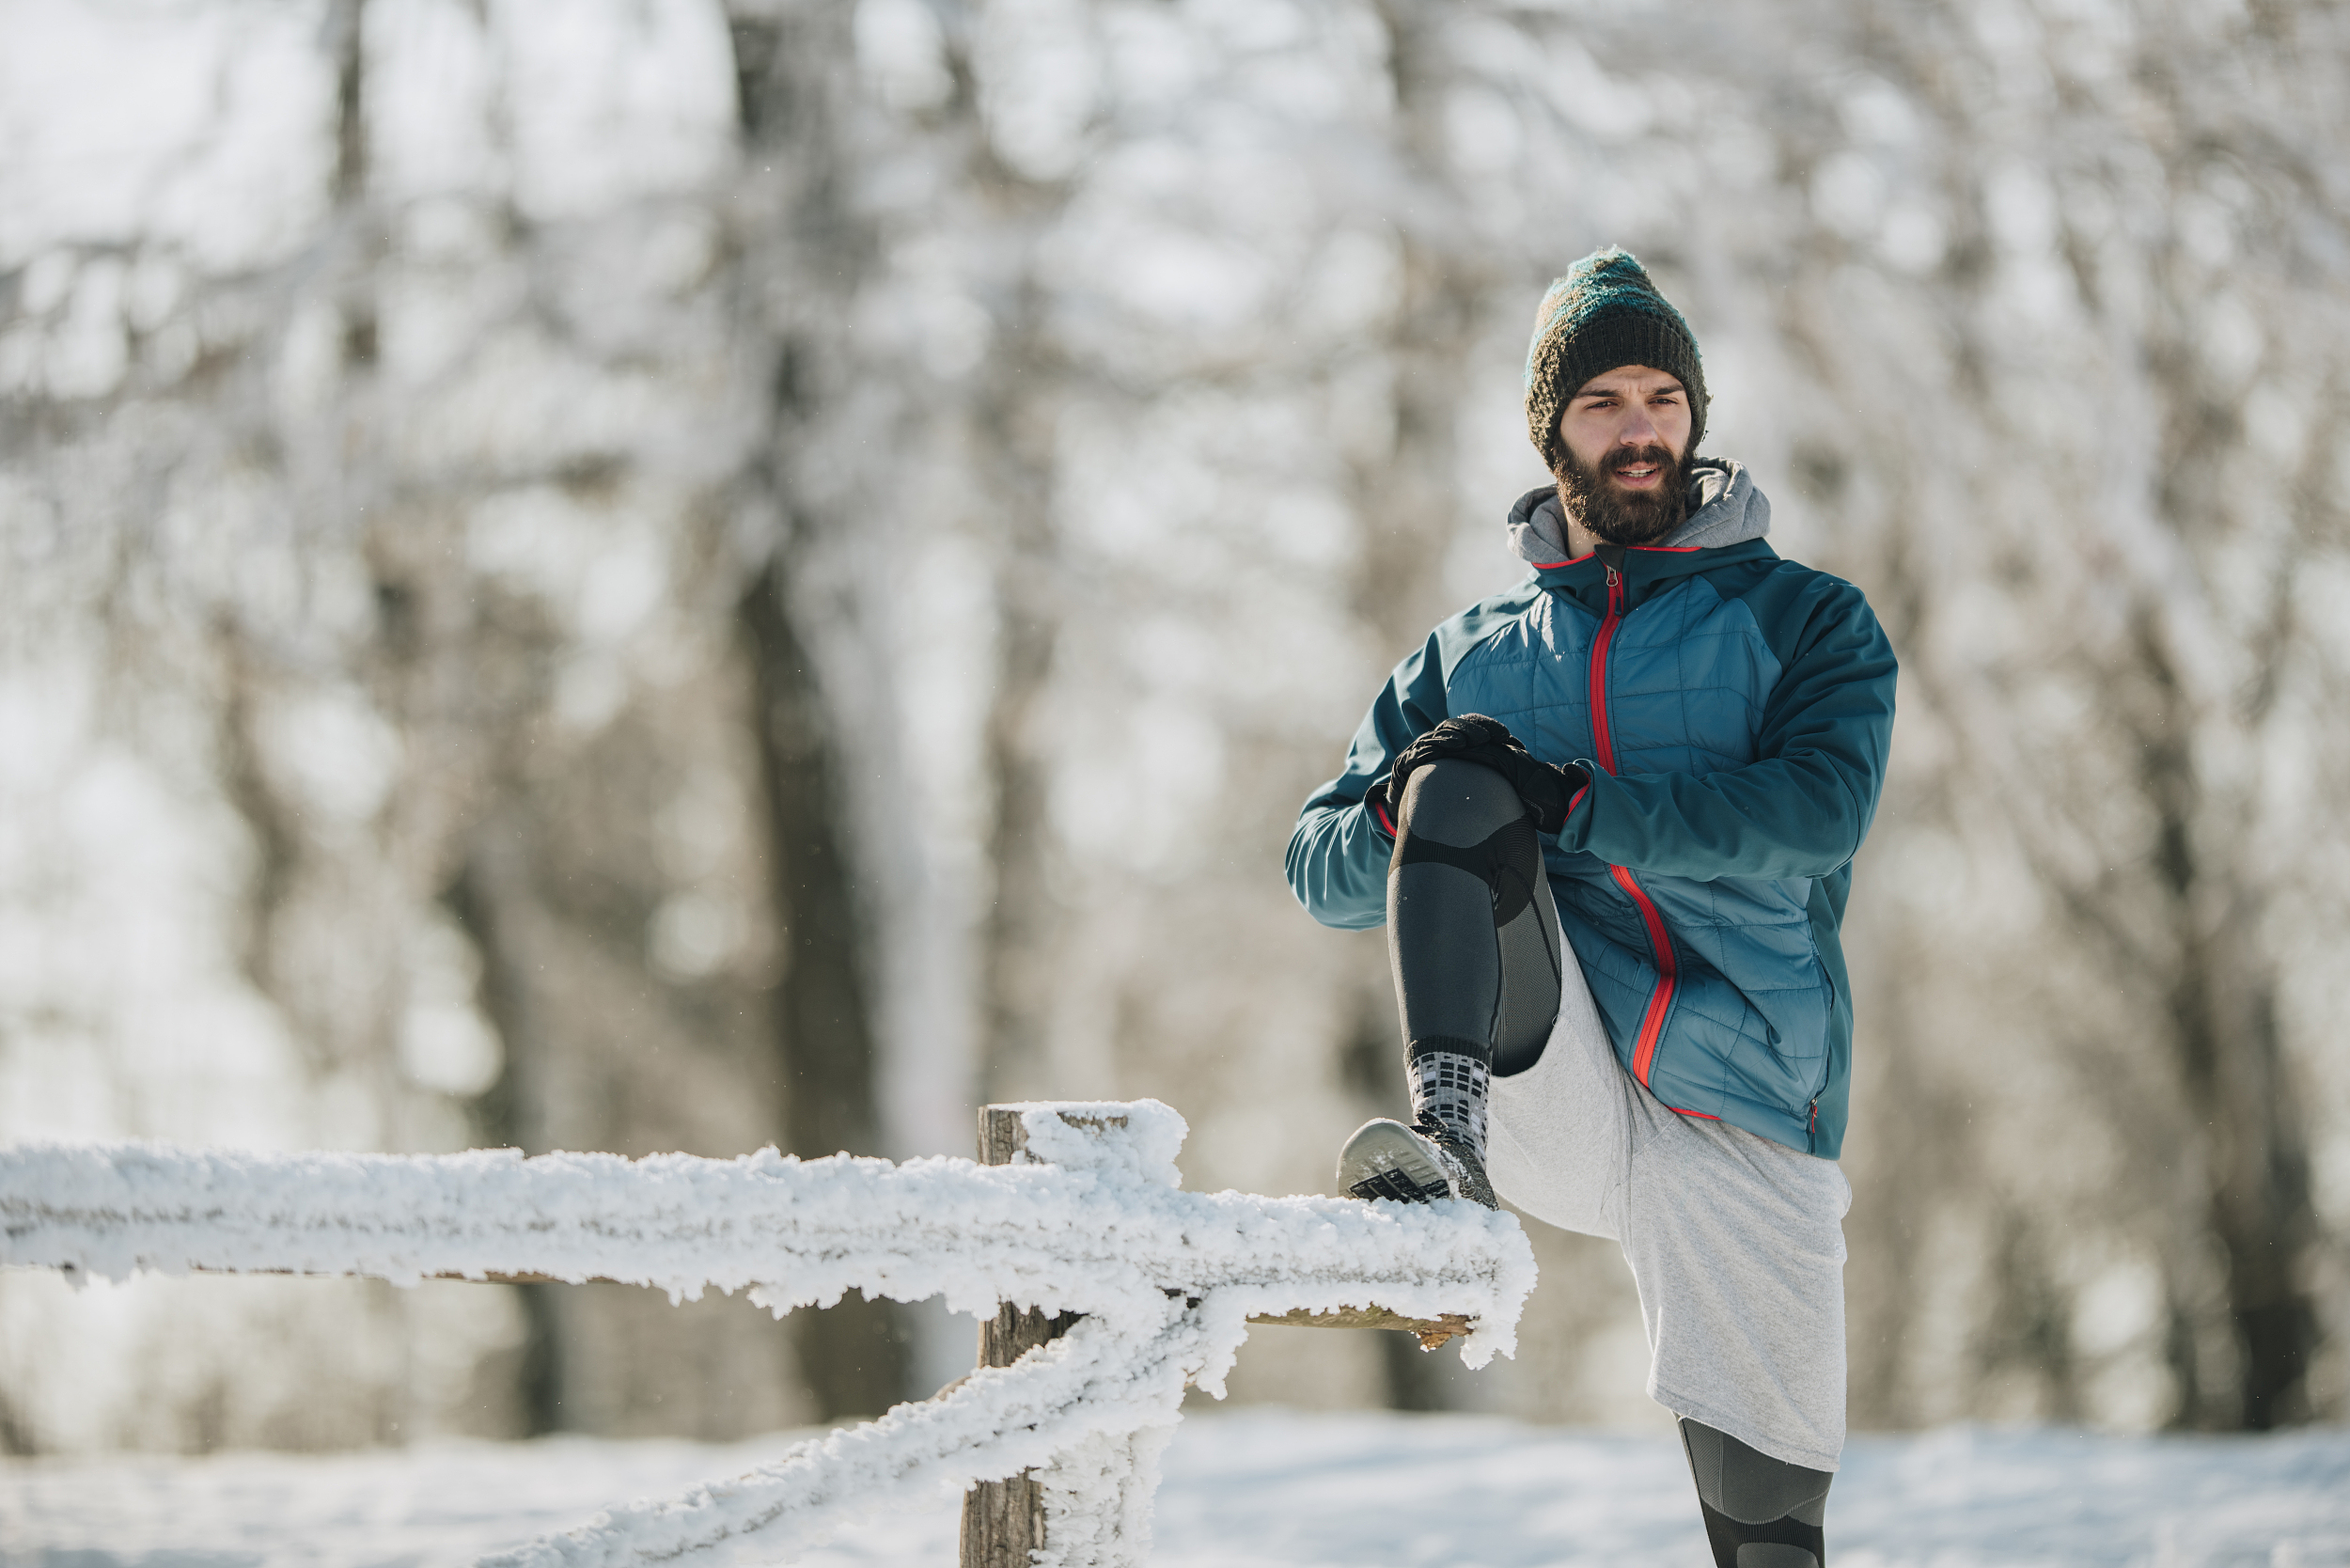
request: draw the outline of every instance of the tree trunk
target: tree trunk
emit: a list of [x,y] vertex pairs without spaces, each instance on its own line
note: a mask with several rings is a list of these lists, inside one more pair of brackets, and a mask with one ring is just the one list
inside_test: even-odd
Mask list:
[[1470,253],[1471,227],[1452,210],[1460,198],[1448,171],[1445,115],[1456,75],[1444,33],[1449,12],[1420,0],[1383,0],[1377,8],[1388,39],[1387,72],[1394,100],[1393,154],[1408,192],[1395,217],[1400,264],[1398,297],[1383,351],[1389,370],[1392,437],[1385,452],[1357,465],[1353,487],[1362,540],[1355,588],[1356,610],[1378,634],[1382,659],[1397,658],[1441,618],[1458,608],[1444,585],[1443,562],[1460,518],[1458,423],[1466,390],[1466,365],[1491,277]]
[[[790,1152],[808,1156],[881,1153],[875,1083],[876,1055],[866,992],[861,915],[846,854],[830,722],[788,609],[779,570],[771,564],[742,601],[741,619],[754,666],[759,751],[767,811],[771,900],[784,949],[783,972],[773,996],[773,1043],[783,1090],[785,1141]],[[803,1374],[825,1419],[878,1414],[907,1395],[908,1339],[894,1303],[855,1298],[804,1315],[797,1332]]]
[[[497,820],[478,831],[472,852],[442,899],[474,947],[479,963],[478,1005],[498,1038],[501,1046],[498,1076],[470,1105],[477,1138],[484,1148],[518,1148],[534,1156],[553,1148],[547,1126],[549,1050],[516,923],[526,917],[515,846]],[[564,1283],[528,1282],[512,1285],[523,1310],[525,1329],[516,1376],[522,1436],[536,1436],[565,1430],[566,1311]]]
[[[837,498],[808,494],[801,458],[832,435],[822,422],[855,384],[854,347],[843,337],[874,244],[869,225],[843,199],[857,182],[848,135],[854,80],[848,12],[835,7],[744,5],[728,8],[740,131],[745,150],[736,311],[748,361],[762,370],[767,424],[738,485],[751,513],[769,520],[766,561],[737,606],[757,690],[755,727],[766,808],[770,905],[783,951],[770,1023],[784,1104],[784,1145],[803,1156],[883,1153],[868,926],[829,694],[809,657],[812,628],[795,617],[793,572],[842,524]],[[827,1309],[794,1314],[793,1331],[805,1381],[824,1419],[877,1414],[909,1395],[910,1334],[896,1304],[853,1296]]]
[[2143,788],[2156,813],[2154,868],[2175,945],[2165,984],[2174,1061],[2189,1125],[2201,1128],[2197,1156],[2205,1190],[2205,1223],[2221,1254],[2230,1343],[2215,1354],[2202,1337],[2185,1327],[2173,1335],[2171,1356],[2181,1390],[2179,1419],[2196,1427],[2262,1430],[2310,1419],[2306,1376],[2318,1334],[2318,1318],[2301,1276],[2303,1256],[2318,1232],[2304,1131],[2276,1020],[2274,963],[2260,949],[2258,893],[2236,883],[2224,852],[2216,855],[2199,839],[2224,827],[2200,776],[2192,747],[2192,722],[2167,642],[2149,609],[2141,618],[2137,641],[2155,694],[2152,723],[2141,737]]

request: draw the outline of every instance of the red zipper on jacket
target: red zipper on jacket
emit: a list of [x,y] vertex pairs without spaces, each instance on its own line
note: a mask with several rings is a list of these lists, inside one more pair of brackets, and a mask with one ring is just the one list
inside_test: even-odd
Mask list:
[[[1610,875],[1634,902],[1646,926],[1658,970],[1658,982],[1649,1001],[1637,1037],[1633,1064],[1634,1076],[1645,1087],[1649,1084],[1655,1051],[1677,982],[1677,967],[1669,934],[1654,903],[1625,867],[1609,866]],[[1606,705],[1606,657],[1622,613],[1624,587],[1622,576],[1614,566],[1606,566],[1607,609],[1593,645],[1590,669],[1590,698],[1597,760],[1611,776],[1617,770]]]

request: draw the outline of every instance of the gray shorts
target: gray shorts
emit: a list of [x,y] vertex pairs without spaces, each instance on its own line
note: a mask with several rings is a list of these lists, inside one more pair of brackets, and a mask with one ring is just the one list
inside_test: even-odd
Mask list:
[[1560,1013],[1537,1065],[1491,1086],[1488,1171],[1497,1193],[1525,1213],[1566,1230],[1618,1240],[1634,1274],[1652,1356],[1648,1394],[1675,1413],[1713,1426],[1776,1458],[1816,1469],[1836,1469],[1846,1432],[1842,1221],[1852,1192],[1839,1166],[1717,1121],[1668,1110],[1622,1069],[1570,950],[1565,954]]

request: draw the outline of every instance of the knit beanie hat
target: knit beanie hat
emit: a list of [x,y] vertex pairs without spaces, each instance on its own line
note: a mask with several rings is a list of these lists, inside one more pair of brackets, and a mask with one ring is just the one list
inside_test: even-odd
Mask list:
[[1622,366],[1645,366],[1676,376],[1687,393],[1693,423],[1685,457],[1695,453],[1703,434],[1707,401],[1699,353],[1686,321],[1657,290],[1635,257],[1611,246],[1582,259],[1551,284],[1539,307],[1525,372],[1526,406],[1530,439],[1554,473],[1563,454],[1558,432],[1561,411],[1575,393],[1593,377]]

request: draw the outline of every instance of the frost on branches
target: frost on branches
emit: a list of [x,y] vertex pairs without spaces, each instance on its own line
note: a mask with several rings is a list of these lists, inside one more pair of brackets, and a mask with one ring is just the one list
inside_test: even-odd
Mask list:
[[1252,1315],[1374,1306],[1421,1319],[1458,1312],[1476,1324],[1462,1351],[1470,1367],[1512,1351],[1518,1312],[1535,1279],[1531,1251],[1513,1217],[1469,1205],[1414,1206],[1182,1191],[1173,1159],[1188,1129],[1169,1106],[1147,1102],[1022,1106],[1029,1152],[1009,1167],[938,1156],[899,1164],[843,1155],[806,1162],[768,1150],[734,1160],[486,1152],[434,1157],[188,1152],[157,1145],[37,1146],[0,1151],[0,1261],[120,1278],[139,1270],[357,1274],[411,1285],[430,1276],[540,1275],[574,1282],[597,1278],[654,1286],[682,1300],[741,1288],[776,1313],[836,1302],[849,1289],[984,1316],[1004,1302],[1085,1316],[1072,1331],[1008,1368],[980,1370],[941,1396],[805,1445],[750,1474],[603,1514],[577,1529],[488,1560],[503,1568],[778,1558],[813,1544],[844,1520],[1034,1468],[1043,1471],[1054,1559],[1136,1561],[1144,1548],[1156,1454],[1191,1383],[1218,1396]]

